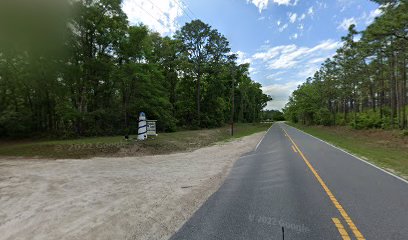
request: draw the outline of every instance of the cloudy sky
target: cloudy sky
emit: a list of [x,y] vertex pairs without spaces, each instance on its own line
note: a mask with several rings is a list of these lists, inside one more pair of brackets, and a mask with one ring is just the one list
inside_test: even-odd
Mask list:
[[267,105],[269,109],[280,109],[284,107],[291,92],[308,77],[313,75],[323,61],[334,54],[336,49],[340,46],[340,38],[345,35],[350,24],[356,24],[358,30],[362,30],[380,14],[378,5],[368,0],[226,0],[124,0],[123,7],[132,25],[142,22],[163,35],[170,35],[185,23],[198,18],[216,28],[229,39],[233,51],[238,54],[240,63],[247,62],[251,64],[250,74],[253,79],[263,85],[263,90],[275,99]]

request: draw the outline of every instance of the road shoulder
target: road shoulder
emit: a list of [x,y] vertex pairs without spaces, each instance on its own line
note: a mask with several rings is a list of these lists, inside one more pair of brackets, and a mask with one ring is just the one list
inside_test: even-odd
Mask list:
[[45,239],[167,239],[205,202],[208,197],[218,189],[234,163],[241,155],[254,149],[265,132],[261,132],[229,142],[225,142],[190,152],[152,156],[117,158],[97,158],[86,160],[65,159],[56,161],[0,160],[0,169],[2,196],[0,203],[2,208],[0,215],[0,233],[4,239],[22,239],[26,238]]

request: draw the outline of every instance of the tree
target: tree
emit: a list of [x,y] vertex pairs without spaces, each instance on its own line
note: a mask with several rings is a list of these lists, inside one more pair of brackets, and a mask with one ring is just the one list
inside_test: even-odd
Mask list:
[[188,23],[184,26],[177,32],[175,37],[183,43],[183,54],[188,62],[186,74],[188,70],[194,75],[196,83],[196,116],[197,126],[200,126],[200,122],[201,116],[200,117],[201,94],[201,79],[204,71],[206,61],[210,58],[210,46],[211,36],[214,35],[213,31],[210,26],[206,24],[199,20],[193,20],[192,22]]
[[[342,38],[343,44],[337,51],[336,55],[322,64],[321,68],[313,79],[308,80],[293,93],[288,104],[285,109],[285,115],[289,120],[328,125],[324,118],[326,112],[330,112],[332,116],[331,124],[348,124],[356,128],[407,128],[407,81],[408,5],[407,1],[375,1],[382,4],[381,9],[383,13],[365,30],[359,33],[351,25],[347,36]],[[361,34],[360,41],[355,41],[356,34]],[[354,113],[352,119],[348,116],[351,111]],[[316,101],[322,101],[317,106]]]
[[[41,4],[50,2],[40,0],[38,4],[20,7],[18,1],[4,8],[0,7],[0,18],[13,23],[11,27],[0,20],[0,136],[13,137],[31,136],[38,134],[67,137],[78,136],[128,134],[137,133],[137,117],[141,111],[145,112],[149,119],[157,119],[159,131],[172,131],[179,127],[183,128],[212,127],[221,126],[228,122],[231,116],[232,93],[242,107],[235,111],[234,116],[240,113],[239,121],[250,122],[259,120],[261,111],[270,99],[261,91],[261,85],[252,81],[248,73],[248,65],[237,65],[235,55],[230,53],[229,42],[222,34],[199,20],[188,23],[174,36],[163,37],[143,25],[129,26],[127,19],[121,8],[121,0],[82,0],[70,2],[67,6],[55,2],[55,10]],[[41,16],[38,22],[34,16]],[[28,31],[32,28],[39,31]],[[18,9],[24,12],[12,11]]]

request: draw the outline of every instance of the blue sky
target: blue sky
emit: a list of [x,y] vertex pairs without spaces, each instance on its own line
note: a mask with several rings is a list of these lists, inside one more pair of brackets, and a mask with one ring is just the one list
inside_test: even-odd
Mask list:
[[170,35],[186,22],[198,18],[209,24],[227,37],[229,41],[233,52],[238,54],[240,63],[251,63],[250,72],[252,79],[262,84],[264,91],[275,99],[267,105],[267,109],[280,109],[284,107],[291,92],[308,77],[313,75],[323,61],[334,54],[337,48],[341,45],[340,38],[345,35],[350,24],[356,24],[358,30],[364,30],[381,12],[376,4],[367,0],[307,0],[174,0],[124,0],[123,7],[132,25],[142,22],[163,35]]

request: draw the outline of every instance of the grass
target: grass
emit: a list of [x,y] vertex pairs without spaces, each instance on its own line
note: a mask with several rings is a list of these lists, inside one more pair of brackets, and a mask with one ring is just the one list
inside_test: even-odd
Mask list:
[[136,136],[131,136],[131,140],[125,141],[123,136],[83,138],[71,140],[42,141],[24,140],[16,141],[0,142],[0,156],[7,157],[29,157],[59,159],[64,158],[87,158],[99,156],[134,156],[160,154],[164,154],[183,151],[188,151],[213,144],[217,142],[224,141],[249,135],[258,132],[267,130],[271,124],[245,124],[241,123],[235,125],[235,133],[233,137],[230,136],[230,127],[226,126],[221,128],[187,131],[181,131],[170,133],[162,133],[155,137],[150,137],[145,141],[135,141]]
[[374,130],[356,130],[346,127],[334,127],[306,126],[297,124],[289,123],[290,125],[328,142],[358,156],[387,170],[395,173],[403,178],[408,179],[408,137],[404,137],[398,131]]
[[[233,138],[239,138],[250,135],[254,133],[268,130],[268,129],[271,125],[271,123],[267,123],[249,124],[244,124],[240,123],[242,124],[235,124],[234,127],[234,134]],[[228,139],[230,136],[229,137],[230,132],[228,128],[228,130]]]

